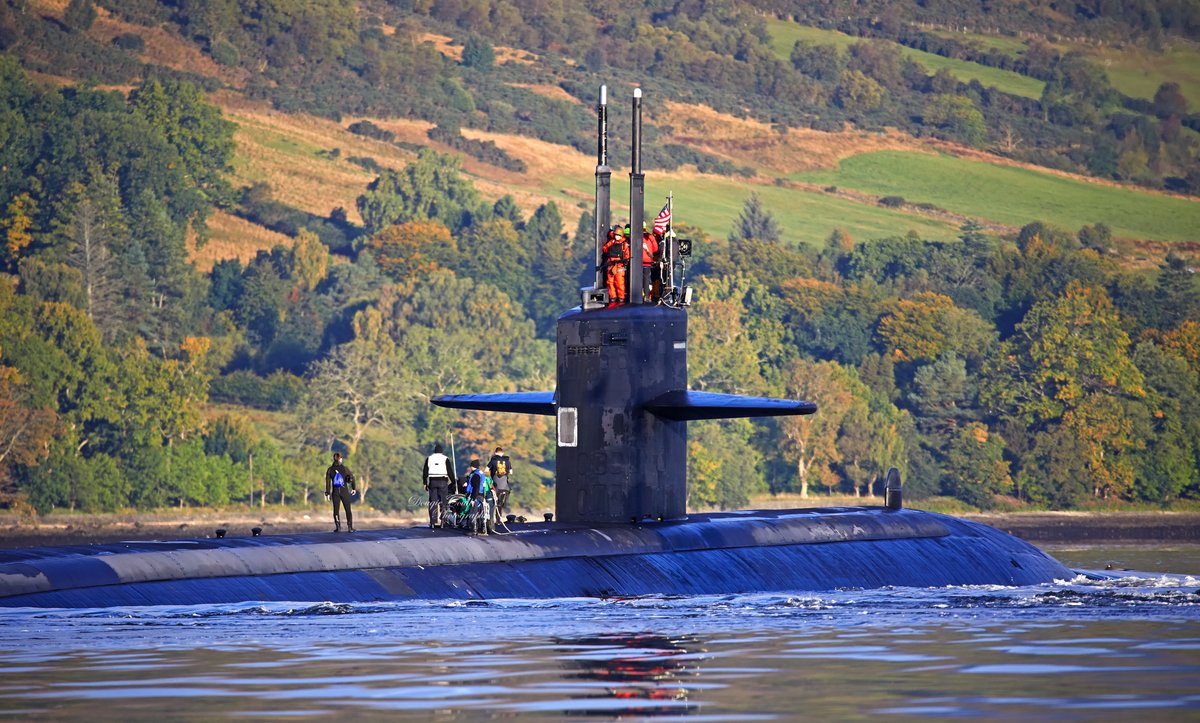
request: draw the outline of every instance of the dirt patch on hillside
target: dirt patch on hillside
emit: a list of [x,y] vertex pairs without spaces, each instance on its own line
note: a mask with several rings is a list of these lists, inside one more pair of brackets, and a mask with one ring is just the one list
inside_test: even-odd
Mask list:
[[582,105],[582,102],[561,88],[557,86],[542,84],[511,83],[509,86],[526,89],[534,93],[550,99],[570,103],[576,105]]
[[197,247],[195,235],[188,242],[189,260],[198,270],[208,273],[217,261],[236,258],[245,264],[254,258],[261,249],[267,251],[279,244],[289,248],[295,243],[292,238],[223,211],[215,210],[209,214],[207,222],[210,237],[203,246]]
[[[463,46],[456,44],[453,38],[435,33],[422,33],[417,36],[418,41],[431,43],[439,53],[458,62],[462,61]],[[494,46],[493,51],[496,64],[514,63],[527,65],[532,64],[538,60],[536,56],[527,51],[503,46]]]
[[667,141],[688,145],[720,158],[739,164],[746,164],[781,174],[836,168],[839,161],[852,155],[883,150],[923,151],[912,138],[895,131],[880,133],[849,131],[834,133],[809,129],[779,128],[748,118],[740,118],[702,106],[686,105],[669,101],[664,103],[664,112],[656,114],[656,122],[671,128]]
[[87,35],[100,43],[110,44],[118,36],[124,33],[132,33],[142,37],[146,47],[140,57],[147,62],[182,71],[219,79],[224,84],[238,88],[244,88],[248,73],[244,69],[221,66],[194,44],[163,28],[131,24],[115,18],[105,8],[96,6],[97,18]]

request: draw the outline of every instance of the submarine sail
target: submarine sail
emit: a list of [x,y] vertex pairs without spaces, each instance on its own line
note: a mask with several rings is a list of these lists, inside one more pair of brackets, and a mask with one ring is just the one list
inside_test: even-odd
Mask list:
[[435,405],[464,409],[555,415],[557,424],[556,479],[556,513],[563,522],[607,523],[646,518],[675,519],[686,515],[686,423],[691,420],[812,414],[817,406],[807,401],[706,393],[687,389],[687,306],[661,303],[661,297],[683,298],[683,289],[667,289],[657,301],[643,291],[642,259],[644,204],[644,176],[641,159],[641,90],[635,89],[632,100],[632,132],[630,178],[630,262],[626,264],[627,299],[609,299],[600,275],[601,250],[609,236],[610,172],[607,155],[607,88],[600,87],[595,200],[595,239],[597,270],[595,286],[582,290],[582,304],[559,316],[557,328],[557,389],[553,392],[445,395],[432,398]]

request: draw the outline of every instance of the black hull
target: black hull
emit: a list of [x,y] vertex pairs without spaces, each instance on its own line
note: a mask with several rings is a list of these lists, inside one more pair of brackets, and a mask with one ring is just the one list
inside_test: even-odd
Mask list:
[[0,605],[10,607],[107,607],[137,605],[185,605],[258,601],[361,602],[443,599],[606,597],[805,591],[896,586],[1000,585],[1023,586],[1070,579],[1074,573],[1030,544],[985,525],[918,510],[887,511],[880,508],[839,508],[819,510],[755,511],[692,516],[685,521],[600,526],[547,523],[515,525],[512,533],[477,538],[458,532],[416,528],[382,531],[192,540],[10,550],[0,552]]

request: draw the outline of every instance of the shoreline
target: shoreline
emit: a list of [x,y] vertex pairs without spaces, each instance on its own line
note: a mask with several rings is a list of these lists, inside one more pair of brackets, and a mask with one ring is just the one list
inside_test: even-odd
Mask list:
[[1040,512],[963,514],[963,518],[989,525],[1030,542],[1075,543],[1091,544],[1109,542],[1139,543],[1166,542],[1200,543],[1200,512],[1139,512]]
[[[21,520],[10,514],[0,515],[0,549],[159,540],[215,538],[217,528],[225,529],[229,537],[250,536],[252,528],[261,527],[263,535],[280,535],[331,531],[331,521],[324,512],[279,511],[256,515],[248,511],[229,512],[204,511],[191,514],[172,514],[49,515],[32,520]],[[1020,512],[963,514],[958,517],[989,525],[1032,543],[1200,543],[1200,512]],[[414,526],[423,523],[419,514],[386,514],[367,509],[355,514],[357,528],[362,531]],[[541,516],[523,512],[532,520]]]

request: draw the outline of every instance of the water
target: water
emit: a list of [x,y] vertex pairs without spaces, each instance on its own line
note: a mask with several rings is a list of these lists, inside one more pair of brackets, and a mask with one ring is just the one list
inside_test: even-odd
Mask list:
[[1136,559],[1148,568],[1103,582],[1082,577],[1060,584],[1023,588],[991,587],[861,590],[779,595],[366,604],[280,603],[175,607],[0,611],[0,714],[21,719],[177,720],[282,719],[343,716],[393,720],[475,720],[488,718],[712,721],[854,719],[1200,720],[1200,548],[1063,548],[1052,552],[1072,567],[1086,559],[1094,570]]

